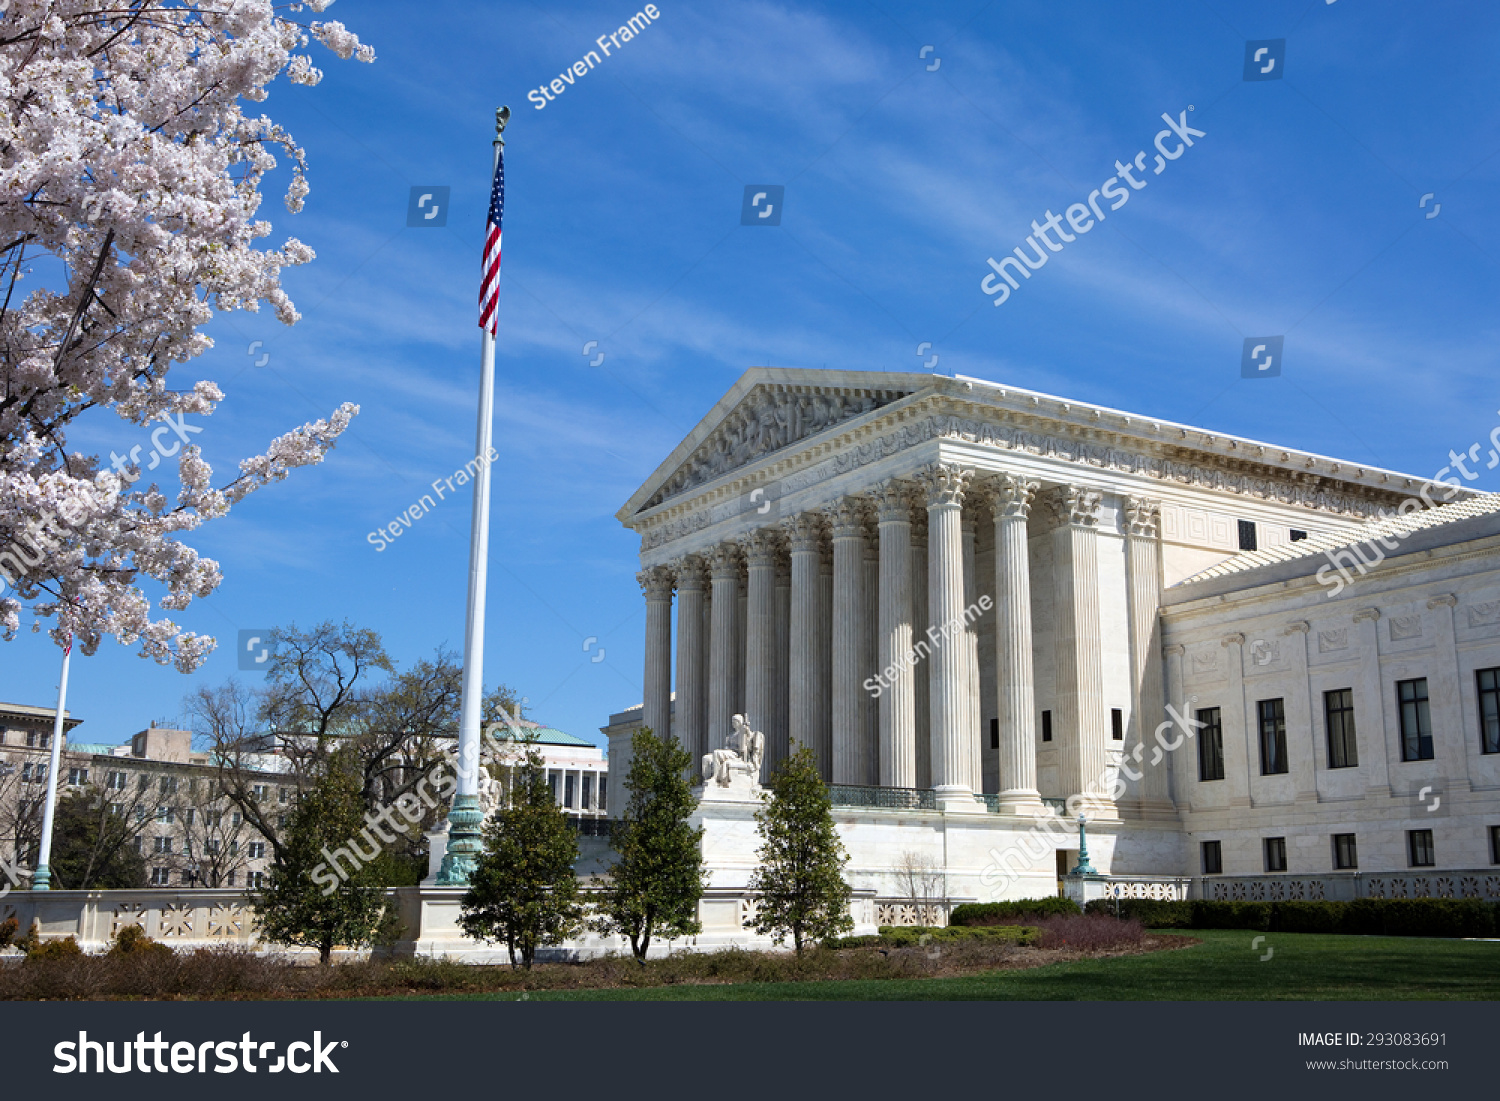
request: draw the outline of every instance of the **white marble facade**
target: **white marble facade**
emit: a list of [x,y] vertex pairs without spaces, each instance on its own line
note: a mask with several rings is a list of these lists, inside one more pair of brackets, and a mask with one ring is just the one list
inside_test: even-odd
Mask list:
[[[807,745],[845,802],[909,801],[908,809],[840,807],[855,886],[889,892],[891,864],[904,851],[943,853],[957,897],[992,897],[996,866],[1062,800],[1087,809],[1094,866],[1143,874],[1188,875],[1201,799],[1184,753],[1153,754],[1174,667],[1163,653],[1163,592],[1238,555],[1247,537],[1265,551],[1348,532],[1417,491],[1417,478],[976,380],[909,374],[758,368],[748,371],[619,511],[618,519],[641,536],[641,583],[646,602],[645,697],[639,720],[617,715],[608,729],[611,773],[628,772],[629,733],[640,724],[673,734],[697,758],[724,745],[732,715],[742,713],[765,735],[764,778],[796,745]],[[1055,855],[1077,844],[1052,827],[1023,874],[998,877],[1013,898],[1055,880]],[[748,854],[726,841],[714,882],[729,887]],[[1217,601],[1217,639],[1241,613]]]

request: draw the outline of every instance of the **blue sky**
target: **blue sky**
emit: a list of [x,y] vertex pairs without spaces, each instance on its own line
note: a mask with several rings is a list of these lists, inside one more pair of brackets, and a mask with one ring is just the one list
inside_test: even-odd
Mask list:
[[[914,371],[968,374],[1428,476],[1480,440],[1480,489],[1500,489],[1482,461],[1500,413],[1496,306],[1500,289],[1500,109],[1492,92],[1500,13],[1493,5],[1298,2],[710,3],[666,0],[656,22],[538,111],[526,92],[558,75],[639,9],[614,3],[342,2],[330,11],[377,50],[374,66],[326,58],[321,87],[276,86],[265,108],[308,149],[312,192],[302,215],[287,216],[274,181],[263,212],[319,254],[285,281],[304,318],[289,330],[265,312],[215,320],[215,348],[173,379],[213,378],[228,397],[195,441],[222,472],[286,430],[353,400],[364,409],[329,460],[259,493],[192,539],[225,570],[221,589],[177,618],[222,643],[199,673],[187,677],[111,642],[72,666],[70,704],[84,740],[119,741],[152,720],[174,720],[188,691],[235,676],[237,630],[345,619],[379,630],[401,664],[462,641],[470,497],[452,496],[381,553],[365,538],[472,457],[479,343],[474,308],[495,106],[508,103],[507,210],[499,343],[487,674],[528,696],[533,717],[586,737],[641,694],[643,603],[634,579],[638,544],[613,513],[748,366]],[[987,259],[1019,246],[1048,209],[1060,214],[1115,173],[1187,107],[1204,136],[1101,225],[1069,244],[998,308],[979,290]],[[43,634],[0,645],[0,700],[53,703],[59,654]],[[126,451],[149,434],[106,415],[74,434],[74,447]],[[1281,377],[1240,378],[1245,337],[1285,336]],[[739,225],[746,184],[786,187],[781,226]],[[406,226],[412,186],[451,187],[445,227]],[[1281,80],[1244,81],[1246,41],[1285,39]]]

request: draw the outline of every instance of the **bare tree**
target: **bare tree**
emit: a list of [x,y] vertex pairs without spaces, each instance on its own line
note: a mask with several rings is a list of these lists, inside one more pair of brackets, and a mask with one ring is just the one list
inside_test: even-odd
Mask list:
[[902,890],[917,912],[921,925],[937,926],[941,915],[945,923],[948,903],[946,871],[942,863],[929,855],[908,850],[901,853],[896,865],[896,874]]

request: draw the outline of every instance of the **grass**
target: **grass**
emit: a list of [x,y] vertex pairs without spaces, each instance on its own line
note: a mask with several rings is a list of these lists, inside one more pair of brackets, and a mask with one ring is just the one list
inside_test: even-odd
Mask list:
[[[1229,930],[1193,930],[1200,943],[1178,950],[1115,958],[1058,963],[1027,970],[993,971],[965,977],[728,984],[466,995],[428,995],[443,1000],[554,1000],[562,1001],[657,1000],[720,1001],[745,1000],[1500,1000],[1500,943],[1431,939],[1259,933]],[[1265,937],[1252,948],[1255,936]]]

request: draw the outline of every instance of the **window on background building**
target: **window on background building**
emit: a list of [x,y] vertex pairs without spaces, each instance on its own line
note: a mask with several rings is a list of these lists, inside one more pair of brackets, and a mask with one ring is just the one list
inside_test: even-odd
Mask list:
[[146,791],[149,785],[150,777],[143,773],[139,775],[138,784],[138,790],[142,792]]
[[1407,831],[1409,863],[1411,867],[1432,867],[1435,863],[1435,853],[1433,835],[1433,831],[1429,829]]
[[152,868],[151,877],[151,886],[165,887],[170,885],[170,869],[160,867]]
[[223,811],[211,811],[206,813],[206,825],[212,828],[217,828],[222,826],[223,818]]
[[1200,842],[1203,874],[1222,874],[1222,853],[1221,842],[1217,840]]
[[217,839],[209,839],[205,841],[205,852],[210,855],[215,855],[219,853],[220,849],[220,841]]
[[247,872],[247,886],[256,889],[260,889],[264,887],[264,873],[260,871]]
[[582,795],[580,809],[585,810],[591,810],[593,799],[593,776],[585,774],[582,779]]
[[1262,775],[1284,774],[1288,772],[1284,701],[1279,698],[1257,702],[1261,765]]
[[1111,732],[1112,740],[1121,741],[1124,739],[1124,734],[1123,713],[1122,709],[1114,708],[1111,711]]
[[27,733],[26,743],[27,747],[46,749],[50,748],[51,734],[32,730]]
[[259,859],[265,857],[265,843],[261,842],[249,842],[247,845],[247,854],[249,859]]
[[1221,780],[1225,778],[1221,713],[1218,707],[1196,710],[1196,721],[1204,725],[1198,729],[1199,782]]
[[229,842],[229,851],[230,855],[237,855],[239,850],[239,843],[236,839]]
[[1356,841],[1355,834],[1333,834],[1334,868],[1340,870],[1351,870],[1358,868]]
[[183,855],[189,858],[193,857],[194,853],[194,848],[192,838],[185,838],[183,844]]
[[1491,856],[1491,864],[1500,865],[1500,825],[1490,825],[1489,832]]
[[268,790],[267,785],[261,784],[252,785],[251,793],[254,801],[261,802],[266,800]]
[[71,786],[80,786],[88,783],[88,768],[70,768],[68,772],[68,784]]
[[282,805],[288,805],[290,793],[289,789],[285,788],[278,788],[278,803]]
[[598,783],[598,810],[602,812],[606,810],[607,775],[600,775]]
[[557,772],[553,771],[549,771],[548,776],[548,781],[552,802],[557,803],[559,799],[559,776]]
[[1041,739],[1044,743],[1053,741],[1052,722],[1052,712],[1044,709],[1041,713]]
[[1328,768],[1356,767],[1358,763],[1351,689],[1347,688],[1324,692],[1328,761]]
[[236,887],[236,878],[237,872],[232,871],[227,874],[227,887]]
[[1476,671],[1480,728],[1481,752],[1487,754],[1500,753],[1500,667]]
[[154,840],[153,852],[157,854],[170,854],[172,851],[172,838],[169,836],[156,836]]
[[107,780],[106,787],[110,790],[119,791],[123,792],[126,788],[127,780],[126,772],[112,771],[107,774]]
[[178,789],[178,781],[176,777],[164,776],[159,778],[159,790],[162,795],[175,794]]
[[231,813],[231,828],[238,828],[242,823],[242,815],[238,810]]
[[156,818],[159,823],[173,823],[175,820],[175,815],[173,809],[167,805],[158,806]]
[[1244,551],[1254,551],[1258,549],[1257,531],[1255,521],[1238,520],[1238,534],[1239,550]]
[[277,823],[278,829],[285,829],[287,822],[287,814],[280,814],[277,818]]
[[1402,746],[1402,761],[1433,760],[1434,752],[1431,729],[1427,678],[1416,678],[1397,682],[1397,689]]
[[138,824],[145,821],[147,813],[145,807],[141,806],[137,806],[135,809],[135,819]]
[[564,806],[571,809],[575,807],[576,776],[566,773],[564,781]]
[[138,835],[134,838],[133,843],[134,851],[139,854],[143,853],[143,837]]
[[1265,838],[1264,845],[1265,867],[1266,872],[1283,872],[1287,871],[1286,844],[1284,837]]
[[185,810],[184,819],[184,824],[190,827],[194,825],[196,814],[196,808],[189,808]]

